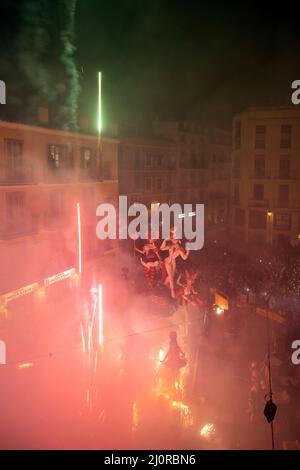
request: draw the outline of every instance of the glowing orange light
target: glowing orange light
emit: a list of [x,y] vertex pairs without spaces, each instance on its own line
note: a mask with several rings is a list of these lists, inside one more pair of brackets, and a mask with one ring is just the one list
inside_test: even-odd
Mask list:
[[218,306],[217,306],[215,310],[217,315],[222,315],[220,314],[224,313],[224,309]]
[[102,295],[102,286],[100,283],[98,286],[98,324],[99,332],[98,330],[99,335],[98,340],[99,338],[99,345],[102,345],[103,343],[103,314]]
[[32,367],[33,367],[34,364],[31,362],[26,362],[18,364],[18,368],[21,369],[26,369]]
[[80,275],[82,272],[82,251],[81,228],[81,222],[80,205],[81,204],[77,203],[77,216],[78,234],[78,271]]
[[215,433],[215,428],[214,424],[210,423],[208,423],[204,425],[200,431],[201,438],[202,437],[206,439],[206,440],[210,440],[214,437]]
[[271,217],[273,213],[271,212],[273,211],[268,211],[267,213],[268,217]]
[[159,352],[159,361],[163,361],[164,357],[165,357],[165,353],[163,349],[160,349]]

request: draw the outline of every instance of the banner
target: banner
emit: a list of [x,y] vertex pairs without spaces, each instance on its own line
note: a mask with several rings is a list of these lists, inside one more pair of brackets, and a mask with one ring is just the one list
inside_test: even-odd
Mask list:
[[222,294],[215,292],[215,303],[216,305],[224,310],[228,310],[229,308],[229,301],[227,297]]
[[75,268],[72,268],[63,272],[52,276],[45,279],[44,282],[44,286],[46,286],[46,287],[57,282],[64,280],[71,277],[75,272]]
[[264,317],[268,317],[268,318],[281,324],[284,324],[285,322],[285,318],[277,313],[258,307],[256,307],[256,313]]
[[0,298],[4,300],[4,303],[7,303],[15,299],[33,292],[34,290],[38,288],[38,283],[36,282],[32,284],[27,286],[22,287],[16,290],[3,295],[3,296]]

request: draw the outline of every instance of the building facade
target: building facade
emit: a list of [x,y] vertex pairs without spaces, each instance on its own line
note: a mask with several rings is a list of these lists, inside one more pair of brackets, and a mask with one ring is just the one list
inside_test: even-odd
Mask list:
[[158,135],[166,137],[172,140],[176,146],[177,173],[176,182],[176,198],[178,202],[195,204],[198,203],[204,203],[206,220],[213,223],[223,222],[227,220],[229,203],[230,189],[230,158],[231,154],[230,139],[229,133],[223,130],[217,129],[204,129],[201,125],[192,122],[160,121],[154,121],[154,132]]
[[176,149],[173,143],[164,139],[160,139],[140,137],[127,137],[121,139],[120,143],[119,162],[119,186],[120,194],[127,195],[129,204],[138,203],[144,203],[150,210],[153,205],[164,203],[173,204],[176,200]]
[[102,202],[112,202],[118,205],[118,140],[104,137],[100,141],[94,136],[8,122],[0,121],[0,293],[7,292],[74,266],[77,270],[77,204],[80,204],[82,235],[83,262],[96,258],[111,250],[117,249],[117,241],[101,241],[96,238],[96,206]]
[[231,223],[232,229],[236,235],[246,241],[254,240],[272,243],[283,239],[296,243],[300,230],[300,111],[296,108],[252,108],[235,116],[233,123],[232,178],[231,185]]

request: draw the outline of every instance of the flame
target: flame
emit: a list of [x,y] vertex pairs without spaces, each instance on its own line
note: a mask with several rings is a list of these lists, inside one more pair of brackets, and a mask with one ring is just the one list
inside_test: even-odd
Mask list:
[[210,423],[206,423],[202,428],[200,432],[201,437],[202,437],[208,441],[212,439],[214,436],[216,431],[215,428],[214,424]]
[[224,313],[224,309],[218,306],[217,306],[215,310],[217,315],[222,315],[220,314]]

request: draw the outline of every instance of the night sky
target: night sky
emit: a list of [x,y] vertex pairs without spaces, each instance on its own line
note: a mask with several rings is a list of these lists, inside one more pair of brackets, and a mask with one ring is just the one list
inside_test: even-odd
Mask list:
[[[300,38],[298,15],[288,4],[274,4],[268,8],[253,2],[203,2],[167,0],[153,0],[149,2],[133,0],[77,0],[74,43],[76,47],[75,58],[78,69],[81,88],[80,107],[83,113],[95,116],[97,87],[97,70],[103,70],[103,91],[105,111],[104,124],[115,121],[141,122],[156,117],[198,119],[205,122],[229,125],[233,114],[251,105],[290,105],[291,81],[300,78]],[[49,88],[53,89],[57,83],[65,82],[64,71],[57,66],[60,45],[59,40],[60,31],[64,26],[63,11],[67,2],[43,0],[1,0],[2,11],[0,76],[5,78],[14,95],[30,94],[42,87],[37,82],[31,84],[29,75],[18,83],[20,60],[25,50],[26,63],[32,62],[31,69],[35,71],[41,63],[49,77]],[[39,27],[47,33],[43,35],[44,47],[30,32],[31,28]],[[42,15],[43,21],[35,22],[23,13],[24,4],[31,5],[32,17]],[[34,7],[38,4],[42,7],[40,12]]]

